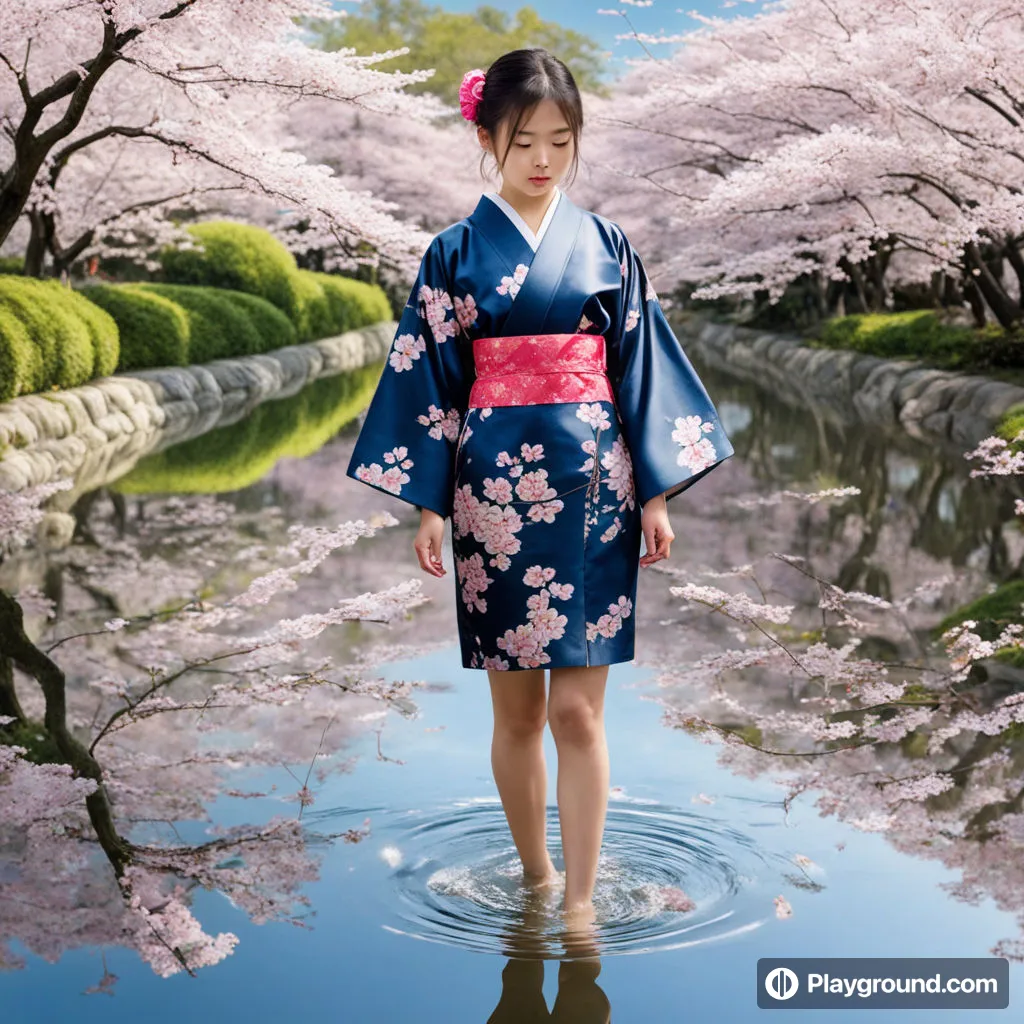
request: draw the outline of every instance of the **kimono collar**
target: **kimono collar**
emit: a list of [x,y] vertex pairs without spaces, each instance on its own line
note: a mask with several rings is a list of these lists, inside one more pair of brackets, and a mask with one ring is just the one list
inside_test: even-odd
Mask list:
[[[500,260],[505,263],[510,271],[520,264],[531,265],[536,254],[526,238],[505,212],[491,199],[482,194],[473,212],[467,219],[491,244]],[[552,203],[547,213],[552,213],[552,207],[563,208],[572,204],[567,194],[560,190],[561,194]],[[539,243],[538,251],[551,236],[551,230],[547,230]]]
[[550,201],[538,230],[534,232],[515,208],[497,192],[490,192],[484,193],[485,197],[497,204],[517,227],[529,243],[532,249],[536,251],[556,211],[557,206],[563,193],[557,186]]

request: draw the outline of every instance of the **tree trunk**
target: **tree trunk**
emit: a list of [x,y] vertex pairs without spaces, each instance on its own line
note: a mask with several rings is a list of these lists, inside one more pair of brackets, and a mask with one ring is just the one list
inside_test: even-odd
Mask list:
[[20,723],[25,723],[27,719],[19,703],[14,682],[13,669],[13,664],[8,657],[0,654],[0,715],[15,717]]
[[131,859],[131,845],[119,835],[116,829],[100,766],[88,749],[73,736],[67,728],[65,678],[59,667],[30,641],[23,629],[23,614],[20,605],[11,597],[0,590],[0,659],[8,660],[37,681],[43,691],[45,702],[44,726],[56,744],[65,762],[72,767],[76,775],[94,780],[98,788],[85,799],[89,816],[101,845],[119,877]]
[[1009,329],[1022,320],[1022,305],[1011,298],[999,280],[992,272],[985,260],[977,243],[969,241],[964,250],[966,267],[971,280],[998,321],[1004,328]]

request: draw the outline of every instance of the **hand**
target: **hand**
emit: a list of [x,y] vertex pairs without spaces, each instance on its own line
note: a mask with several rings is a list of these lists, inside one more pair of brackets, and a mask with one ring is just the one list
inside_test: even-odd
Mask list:
[[647,553],[640,559],[640,566],[646,567],[658,561],[669,557],[671,542],[675,539],[669,520],[665,496],[662,494],[648,500],[642,510],[641,523]]
[[414,546],[421,569],[437,578],[446,575],[446,570],[442,567],[441,550],[445,519],[434,511],[424,508],[421,511],[421,523],[414,542]]

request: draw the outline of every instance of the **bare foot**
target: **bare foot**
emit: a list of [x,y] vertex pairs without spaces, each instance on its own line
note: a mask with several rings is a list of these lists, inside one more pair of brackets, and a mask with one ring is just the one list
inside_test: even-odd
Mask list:
[[534,890],[547,888],[558,882],[560,877],[558,872],[553,863],[549,857],[547,868],[543,873],[533,873],[523,869],[523,885]]

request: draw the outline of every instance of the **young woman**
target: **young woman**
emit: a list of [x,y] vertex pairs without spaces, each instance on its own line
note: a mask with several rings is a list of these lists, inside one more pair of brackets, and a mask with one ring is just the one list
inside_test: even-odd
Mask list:
[[[580,95],[568,67],[542,48],[507,52],[484,71],[467,72],[460,94],[462,112],[501,171],[501,191],[484,193],[471,215],[437,234],[425,254],[347,473],[419,507],[422,521],[414,545],[422,570],[443,577],[441,550],[445,518],[451,518],[462,665],[488,671],[494,710],[492,768],[527,883],[547,884],[557,877],[545,838],[546,773],[541,734],[549,721],[558,751],[557,793],[565,874],[564,909],[584,919],[593,912],[591,901],[606,813],[610,776],[602,710],[608,666],[634,658],[634,607],[638,569],[668,557],[673,537],[665,503],[734,453],[713,405],[665,318],[639,257],[616,222],[576,207],[558,184],[576,168],[583,115]],[[545,667],[550,671],[550,695],[545,694]]]

